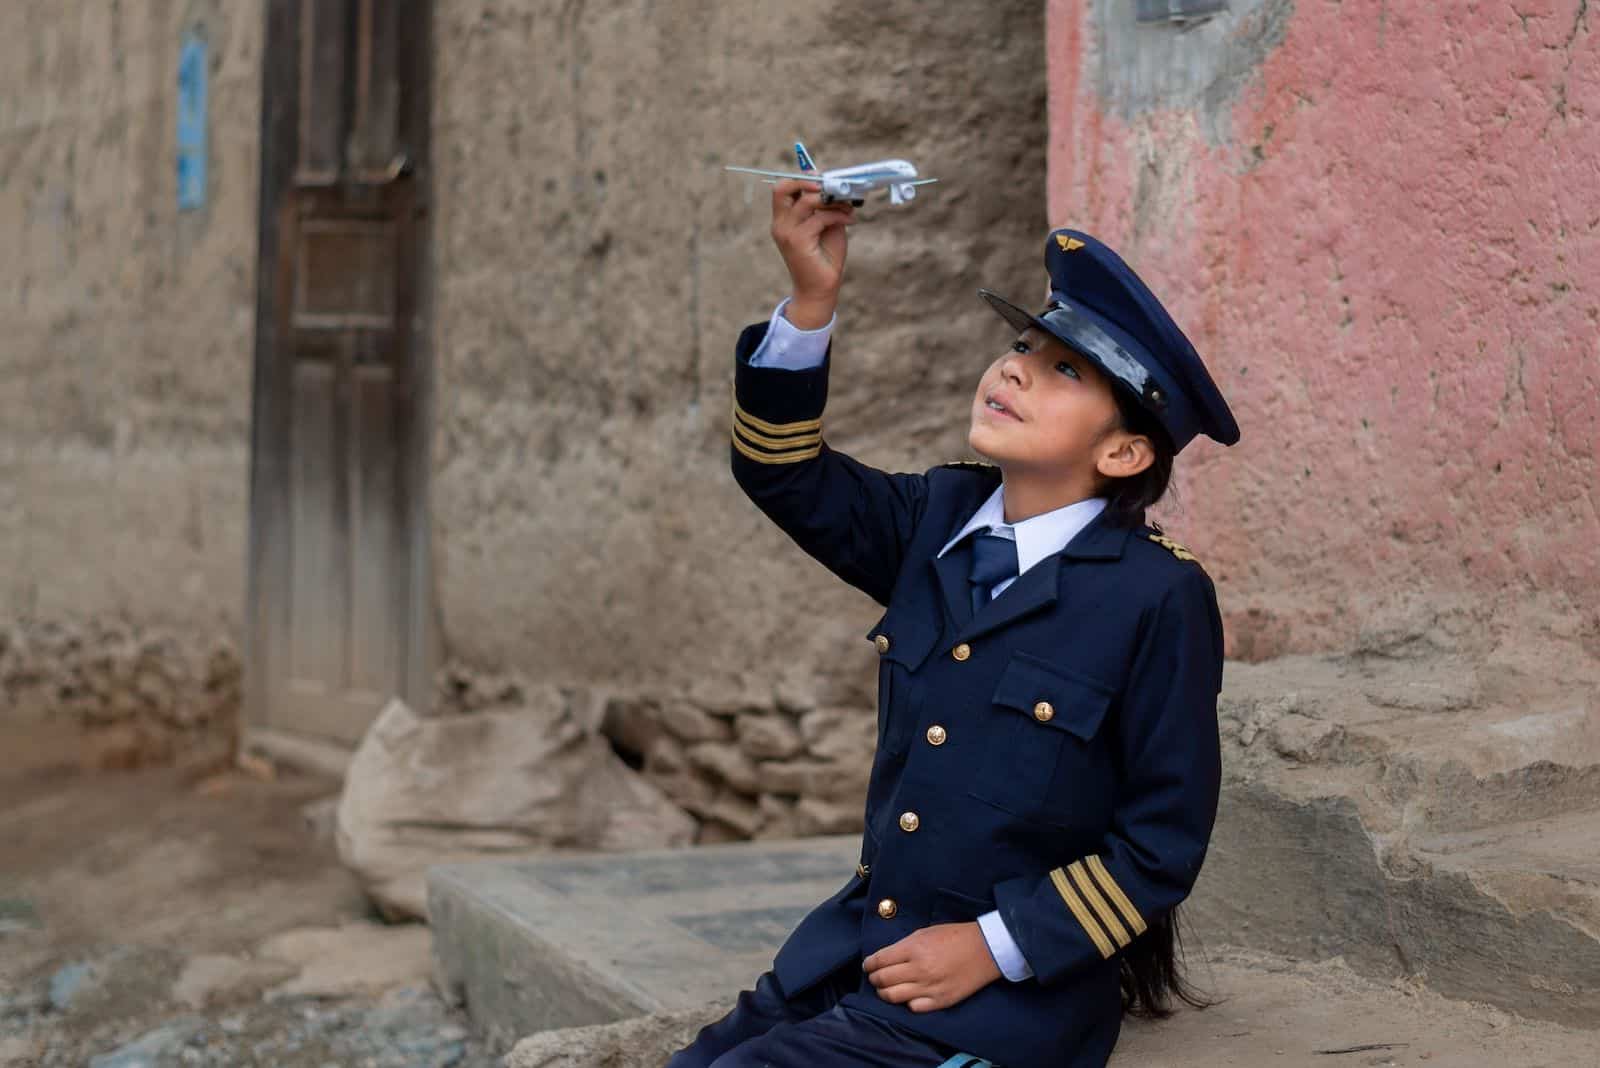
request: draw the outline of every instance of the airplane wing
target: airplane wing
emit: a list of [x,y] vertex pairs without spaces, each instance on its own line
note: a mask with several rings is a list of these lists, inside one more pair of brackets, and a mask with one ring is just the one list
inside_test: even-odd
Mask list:
[[778,179],[789,179],[821,183],[821,175],[817,173],[803,173],[783,172],[736,166],[727,166],[724,170]]
[[932,178],[927,179],[919,179],[906,184],[917,186],[937,183],[940,179]]

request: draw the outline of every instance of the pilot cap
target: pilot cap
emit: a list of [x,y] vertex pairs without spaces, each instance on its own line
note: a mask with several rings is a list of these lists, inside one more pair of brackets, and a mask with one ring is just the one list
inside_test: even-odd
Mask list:
[[978,293],[1020,333],[1032,326],[1056,338],[1100,368],[1118,389],[1134,398],[1169,434],[1175,451],[1180,451],[1199,433],[1227,446],[1235,444],[1241,435],[1230,409],[1193,346],[1149,288],[1115,252],[1089,234],[1070,229],[1053,230],[1046,241],[1046,261],[1051,291],[1045,308],[1035,315],[984,289]]

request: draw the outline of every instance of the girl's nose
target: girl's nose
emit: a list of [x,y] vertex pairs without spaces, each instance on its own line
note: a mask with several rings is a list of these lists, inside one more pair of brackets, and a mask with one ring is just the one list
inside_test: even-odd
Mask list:
[[1005,357],[1002,361],[1000,369],[1002,379],[1019,388],[1025,388],[1027,375],[1027,371],[1023,360],[1016,353]]

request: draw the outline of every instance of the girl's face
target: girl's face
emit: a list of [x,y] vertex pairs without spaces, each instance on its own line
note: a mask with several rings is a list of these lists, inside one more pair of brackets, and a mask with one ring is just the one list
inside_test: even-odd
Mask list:
[[1109,380],[1091,363],[1053,337],[1031,326],[987,369],[977,385],[971,411],[968,445],[1008,475],[1020,474],[1085,481],[1090,490],[1104,477],[1127,477],[1142,471],[1154,456],[1147,438],[1119,429],[1118,409]]

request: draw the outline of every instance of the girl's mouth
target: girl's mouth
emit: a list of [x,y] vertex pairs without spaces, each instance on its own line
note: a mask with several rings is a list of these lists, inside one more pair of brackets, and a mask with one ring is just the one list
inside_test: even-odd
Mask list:
[[986,410],[993,413],[997,417],[1008,418],[1020,422],[1021,418],[1001,401],[996,394],[992,394],[985,398],[984,406]]

